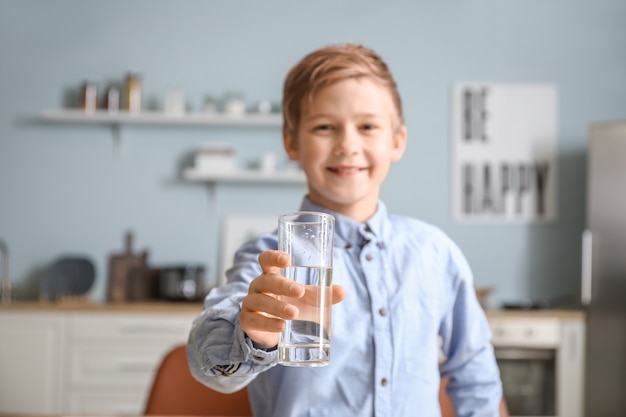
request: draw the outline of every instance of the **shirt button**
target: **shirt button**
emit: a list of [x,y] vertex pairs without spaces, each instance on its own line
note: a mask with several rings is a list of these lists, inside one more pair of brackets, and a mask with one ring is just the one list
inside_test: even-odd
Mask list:
[[383,387],[387,386],[388,382],[389,381],[385,378],[382,378],[381,382],[381,386],[383,386]]
[[345,249],[350,249],[352,248],[352,244],[348,243],[345,245]]
[[371,261],[373,258],[374,257],[370,254],[367,254],[365,257],[367,261]]
[[379,314],[382,316],[386,316],[387,312],[385,308],[380,308],[379,310]]

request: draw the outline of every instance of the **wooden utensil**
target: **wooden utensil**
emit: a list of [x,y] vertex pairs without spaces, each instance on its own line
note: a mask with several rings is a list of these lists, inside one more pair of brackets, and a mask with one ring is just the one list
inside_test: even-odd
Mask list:
[[109,262],[109,278],[108,297],[111,302],[123,302],[130,301],[129,296],[129,281],[132,271],[141,268],[146,268],[148,255],[147,251],[136,254],[133,253],[133,235],[130,231],[125,234],[125,249],[123,253],[111,255]]

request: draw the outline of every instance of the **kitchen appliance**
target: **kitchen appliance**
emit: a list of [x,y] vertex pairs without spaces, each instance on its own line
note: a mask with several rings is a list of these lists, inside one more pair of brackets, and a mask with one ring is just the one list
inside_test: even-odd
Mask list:
[[505,399],[511,416],[516,417],[542,416],[563,417],[583,417],[582,397],[584,382],[583,374],[584,358],[584,314],[579,311],[556,310],[510,311],[504,310],[497,313],[490,313],[489,322],[492,333],[492,342],[501,377]]
[[554,349],[535,349],[501,348],[494,351],[500,369],[504,392],[508,407],[512,415],[539,416],[551,416],[556,415],[555,370],[556,355]]
[[626,416],[626,191],[626,120],[591,123],[588,134],[587,176],[587,228],[583,234],[581,300],[586,309],[587,317],[585,410],[588,417],[607,417]]
[[159,280],[159,298],[169,301],[201,301],[206,294],[204,281],[205,273],[205,267],[201,265],[187,264],[183,265],[176,265],[158,268]]
[[0,239],[0,262],[1,266],[0,273],[0,302],[3,304],[10,304],[12,300],[12,285],[9,274],[9,251],[8,246],[4,240]]

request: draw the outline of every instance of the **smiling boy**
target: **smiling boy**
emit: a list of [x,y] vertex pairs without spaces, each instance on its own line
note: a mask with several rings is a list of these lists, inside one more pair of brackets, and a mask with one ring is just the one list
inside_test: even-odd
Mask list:
[[[336,219],[334,263],[332,351],[330,365],[320,368],[292,368],[277,365],[276,343],[285,321],[297,317],[298,308],[279,300],[277,296],[302,297],[304,288],[278,275],[279,268],[287,266],[287,255],[277,251],[277,233],[264,234],[246,243],[236,254],[233,266],[227,273],[229,283],[208,293],[203,312],[194,323],[188,342],[188,359],[193,375],[207,386],[223,392],[232,392],[247,386],[255,416],[440,416],[438,393],[440,376],[451,377],[447,388],[458,416],[497,416],[502,392],[486,319],[475,297],[470,268],[458,247],[439,229],[413,218],[390,215],[378,195],[391,164],[402,158],[407,138],[399,93],[388,67],[376,53],[362,46],[349,44],[321,48],[304,57],[288,74],[284,88],[284,147],[290,159],[300,162],[307,178],[308,193],[300,209],[332,213]],[[447,361],[439,365],[439,339]]]

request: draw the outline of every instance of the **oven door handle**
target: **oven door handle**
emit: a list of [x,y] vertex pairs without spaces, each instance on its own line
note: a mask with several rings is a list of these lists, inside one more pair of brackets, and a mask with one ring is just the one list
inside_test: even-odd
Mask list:
[[585,229],[582,235],[582,244],[581,287],[581,301],[582,305],[587,306],[591,303],[592,299],[592,261],[593,239],[591,230]]
[[495,354],[496,360],[523,360],[527,361],[532,360],[551,360],[555,359],[556,353],[554,349],[518,348],[495,348]]

